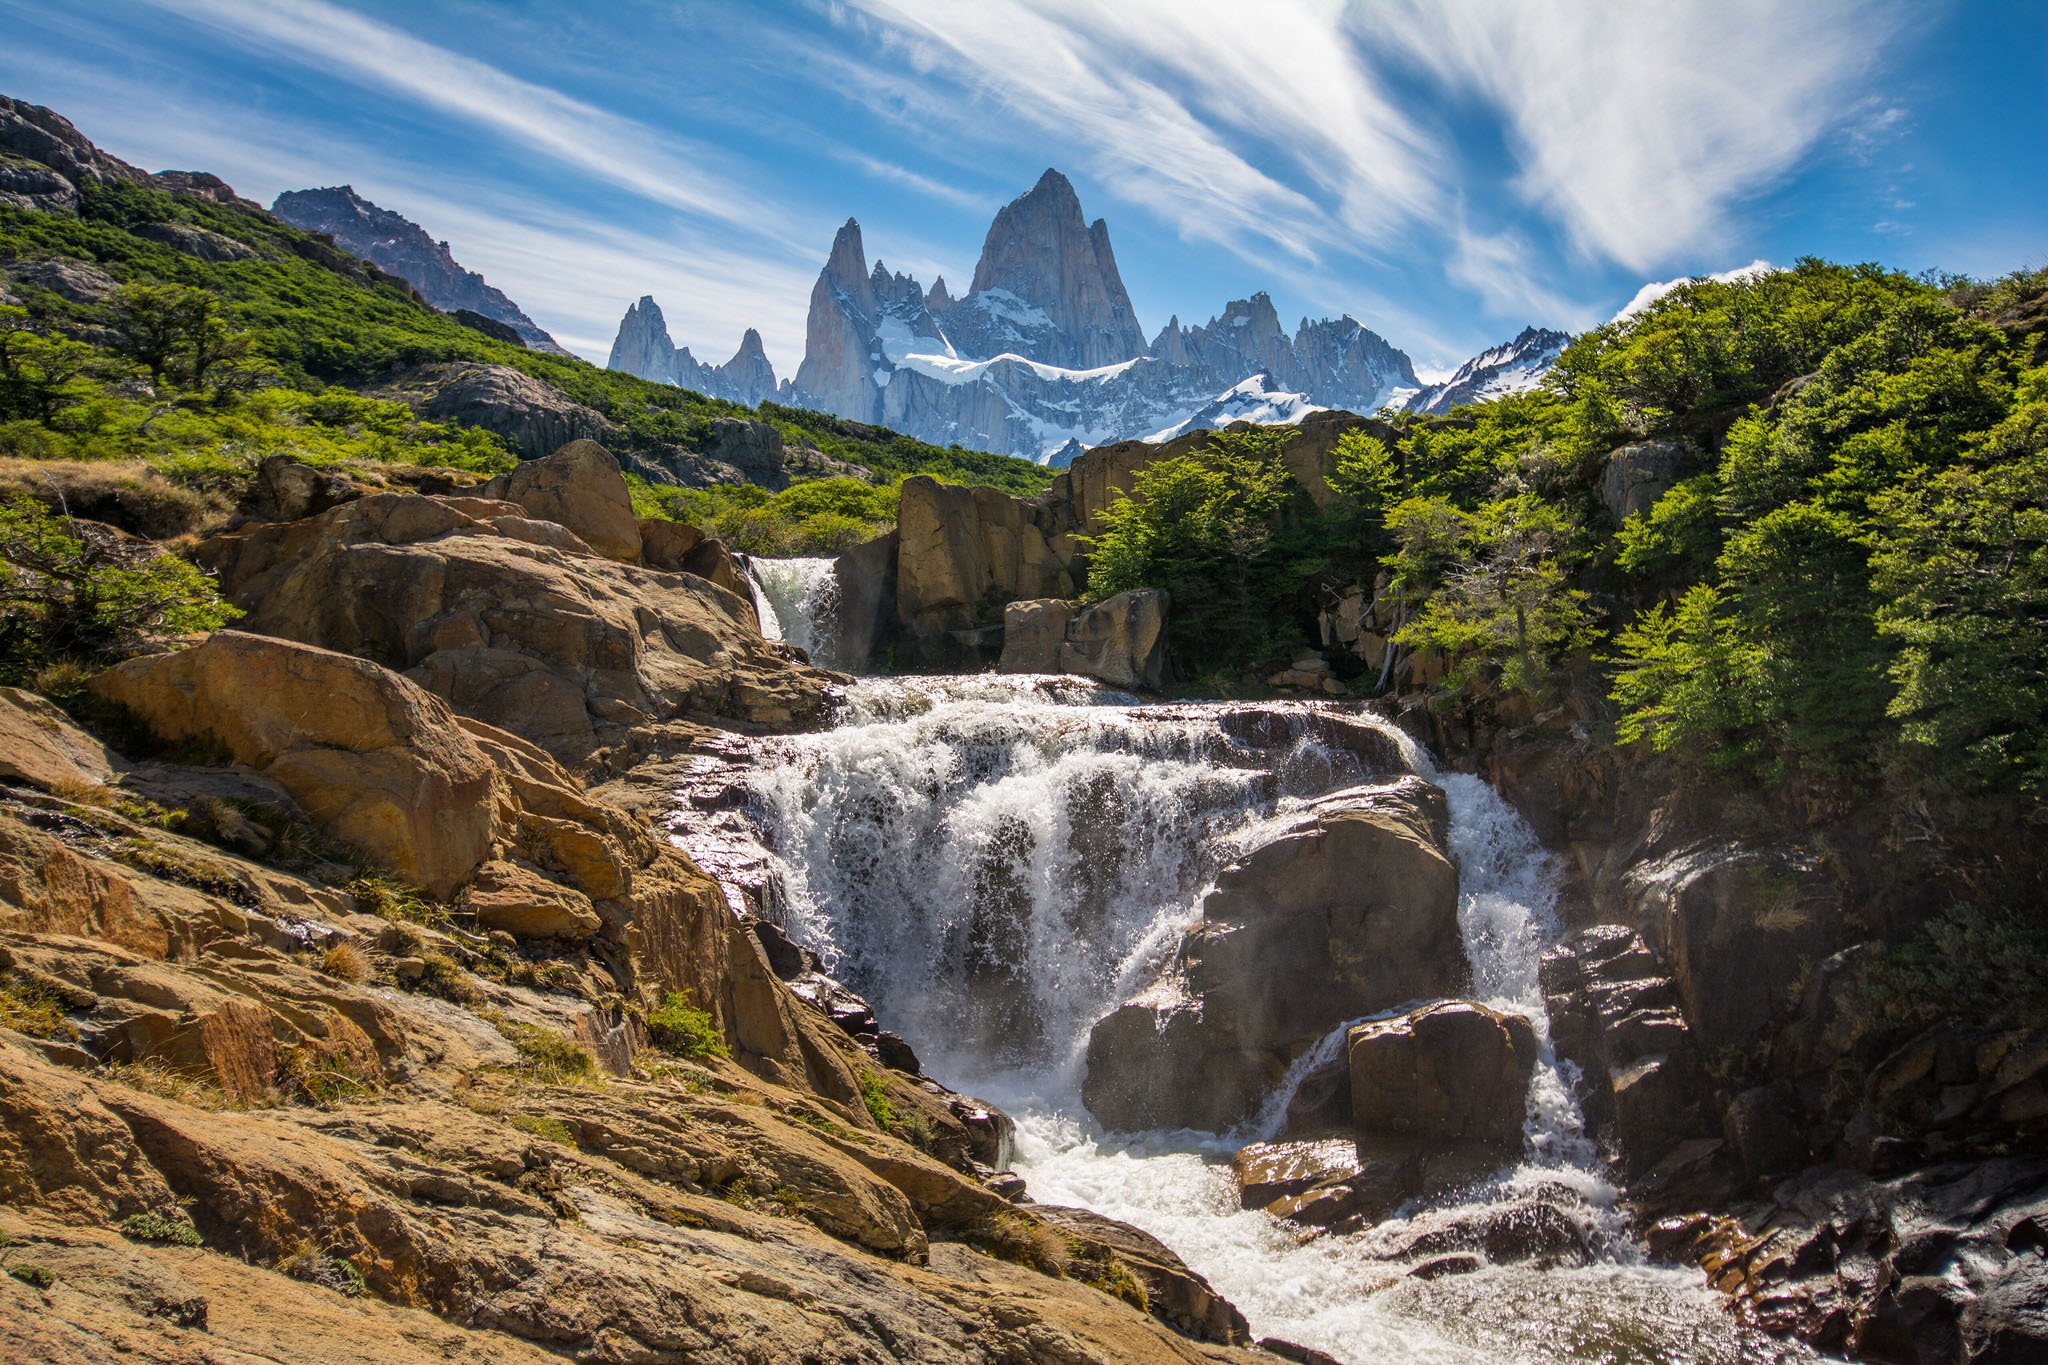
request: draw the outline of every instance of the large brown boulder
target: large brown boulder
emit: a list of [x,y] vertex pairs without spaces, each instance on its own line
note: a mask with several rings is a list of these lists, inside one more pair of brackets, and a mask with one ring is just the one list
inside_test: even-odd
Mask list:
[[632,509],[630,492],[616,462],[602,446],[589,439],[572,440],[544,458],[527,462],[489,481],[478,493],[484,497],[518,503],[533,518],[563,525],[601,555],[632,564],[641,561],[643,536]]
[[1168,599],[1163,589],[1134,589],[1085,606],[1069,622],[1058,656],[1059,672],[1089,676],[1119,688],[1158,691],[1166,682],[1165,622]]
[[1353,1120],[1363,1134],[1482,1143],[1509,1150],[1520,1142],[1529,1080],[1538,1054],[1534,1030],[1527,1019],[1466,1000],[1440,1000],[1396,1018],[1365,1023],[1351,1029],[1346,1040]]
[[1241,858],[1221,874],[1175,956],[1182,980],[1147,993],[1099,1022],[1091,1036],[1083,1100],[1104,1125],[1125,1130],[1181,1126],[1222,1130],[1249,1116],[1292,1059],[1341,1023],[1417,998],[1455,994],[1469,976],[1457,920],[1457,875],[1446,851],[1447,814],[1441,790],[1412,775],[1388,784],[1346,788],[1272,822]]
[[1078,587],[1065,559],[1051,549],[1040,506],[996,489],[942,484],[920,475],[903,481],[898,515],[897,614],[912,646],[935,658],[945,655],[947,633],[987,624],[1003,603],[1024,598],[1071,598]]
[[93,680],[94,693],[127,708],[164,739],[218,743],[232,758],[276,780],[321,827],[437,897],[449,896],[492,851],[497,780],[494,769],[439,698],[374,663],[305,645],[225,630],[184,651],[129,660]]
[[384,390],[388,396],[406,402],[429,420],[479,427],[501,437],[515,452],[528,459],[536,459],[580,439],[610,440],[617,431],[602,414],[571,399],[552,386],[509,366],[472,362],[436,362],[405,373]]
[[557,523],[536,520],[514,504],[479,498],[376,494],[300,521],[251,526],[203,544],[196,556],[218,575],[224,595],[248,612],[242,627],[359,655],[407,674],[466,714],[531,740],[571,765],[629,751],[620,746],[653,742],[661,724],[694,717],[739,719],[782,728],[819,714],[828,676],[793,661],[759,635],[750,601],[692,574],[663,572],[600,558]]

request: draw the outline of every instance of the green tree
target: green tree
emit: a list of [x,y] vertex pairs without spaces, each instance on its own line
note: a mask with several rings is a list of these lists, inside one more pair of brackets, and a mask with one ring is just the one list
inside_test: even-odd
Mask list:
[[1272,428],[1215,433],[1200,449],[1153,463],[1137,472],[1133,489],[1102,511],[1098,533],[1083,539],[1091,551],[1088,596],[1095,601],[1138,586],[1166,588],[1174,604],[1168,623],[1173,646],[1182,658],[1223,661],[1259,657],[1279,638],[1288,602],[1303,586],[1297,560],[1315,539],[1302,510],[1306,500],[1280,454],[1294,430]]
[[104,528],[89,528],[54,515],[36,500],[18,494],[0,503],[0,667],[21,679],[52,658],[72,655],[100,659],[120,656],[173,636],[216,629],[242,614],[221,600],[212,579],[186,561],[130,541]]
[[1878,535],[1872,562],[1879,632],[1903,647],[1890,670],[1898,689],[1888,708],[1908,743],[1923,750],[1922,760],[1967,785],[2020,790],[2036,797],[2048,793],[2048,400],[2048,368],[2031,372],[2028,388],[2042,397],[2025,405],[1985,437],[1972,462],[1930,476],[1908,478],[1875,499]]

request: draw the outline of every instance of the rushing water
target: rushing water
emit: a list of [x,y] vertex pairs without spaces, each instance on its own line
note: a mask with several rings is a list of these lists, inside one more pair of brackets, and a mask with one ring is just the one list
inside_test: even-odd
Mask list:
[[814,663],[829,667],[835,662],[839,587],[833,558],[748,558],[747,568],[764,637],[785,641],[804,649]]
[[1431,1281],[1408,1277],[1398,1255],[1400,1220],[1354,1235],[1310,1238],[1260,1212],[1240,1209],[1227,1158],[1241,1142],[1276,1131],[1289,1094],[1315,1061],[1339,1056],[1341,1029],[1298,1062],[1259,1116],[1237,1134],[1104,1135],[1077,1098],[1089,1026],[1156,976],[1218,869],[1268,820],[1319,794],[1375,777],[1352,752],[1316,742],[1308,705],[1280,708],[1291,722],[1258,746],[1235,735],[1222,707],[1154,707],[1068,679],[982,677],[861,683],[835,730],[773,742],[757,753],[751,810],[779,877],[784,924],[916,1047],[933,1076],[1003,1106],[1018,1122],[1016,1167],[1040,1202],[1086,1206],[1159,1235],[1248,1315],[1255,1334],[1285,1337],[1351,1362],[1736,1361],[1803,1358],[1801,1352],[1738,1330],[1693,1273],[1642,1265],[1625,1233],[1572,1095],[1572,1077],[1551,1052],[1536,963],[1556,935],[1554,869],[1520,815],[1479,778],[1440,772],[1411,740],[1382,724],[1407,766],[1445,788],[1460,882],[1460,924],[1478,998],[1529,1017],[1543,1046],[1528,1105],[1524,1159],[1458,1199],[1490,1206],[1562,1189],[1599,1261],[1577,1269],[1505,1264]]

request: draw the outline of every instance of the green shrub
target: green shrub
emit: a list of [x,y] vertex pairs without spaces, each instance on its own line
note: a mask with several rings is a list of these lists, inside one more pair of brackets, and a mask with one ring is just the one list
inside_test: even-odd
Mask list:
[[242,614],[221,599],[212,580],[186,561],[55,516],[35,499],[17,493],[0,500],[0,669],[11,681],[25,681],[52,662],[70,655],[109,661],[179,635],[215,630]]
[[893,1130],[898,1124],[898,1116],[888,1095],[886,1082],[880,1074],[872,1070],[862,1071],[859,1081],[859,1086],[864,1106],[879,1127],[886,1132]]
[[166,1210],[153,1210],[132,1215],[122,1222],[120,1230],[124,1236],[140,1241],[194,1247],[204,1245],[203,1238],[184,1209],[174,1207]]
[[591,1085],[597,1078],[596,1060],[589,1051],[564,1034],[537,1026],[494,1017],[492,1021],[499,1032],[513,1044],[521,1059],[518,1070],[525,1078],[551,1085]]
[[661,1006],[647,1015],[646,1022],[651,1037],[657,1046],[675,1055],[696,1058],[729,1056],[729,1049],[710,1013],[693,1005],[689,991],[671,991],[665,995]]

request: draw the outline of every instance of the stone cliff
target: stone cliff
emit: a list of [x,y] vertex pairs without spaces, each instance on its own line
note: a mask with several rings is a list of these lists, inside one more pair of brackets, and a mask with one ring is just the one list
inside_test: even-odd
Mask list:
[[463,268],[454,258],[447,242],[434,240],[420,225],[364,199],[349,185],[333,187],[281,192],[273,202],[270,212],[291,225],[329,236],[338,246],[409,282],[427,303],[445,312],[470,311],[510,327],[525,344],[535,349],[566,354],[556,342],[500,290],[489,285],[480,274]]

